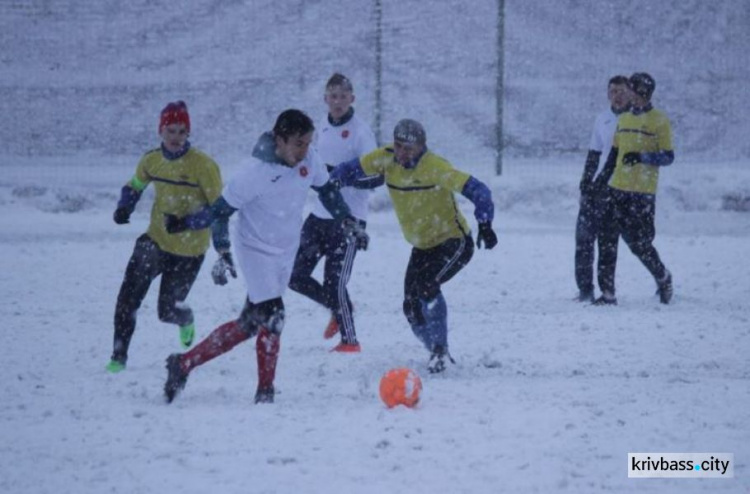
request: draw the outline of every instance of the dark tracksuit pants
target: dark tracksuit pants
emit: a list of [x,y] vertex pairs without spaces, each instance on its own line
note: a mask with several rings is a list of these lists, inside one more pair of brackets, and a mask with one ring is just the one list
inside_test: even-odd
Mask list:
[[663,279],[666,273],[666,269],[653,245],[655,234],[654,220],[655,216],[655,195],[621,191],[617,189],[609,188],[603,215],[600,237],[600,247],[598,269],[598,280],[601,291],[615,295],[615,275],[617,259],[617,246],[620,235],[630,249],[639,259],[657,281]]
[[[310,214],[302,227],[300,246],[296,256],[289,287],[293,290],[328,308],[336,316],[343,343],[356,343],[357,339],[352,312],[352,306],[347,287],[356,253],[356,246],[345,237],[339,221],[320,218]],[[311,276],[322,256],[326,258],[324,269],[324,280],[322,284]],[[360,220],[360,225],[364,228],[366,223]]]
[[575,277],[578,289],[582,293],[593,293],[594,289],[593,279],[594,249],[595,242],[600,241],[599,234],[604,208],[604,197],[601,193],[593,192],[581,195],[579,212],[577,219],[575,240],[576,244],[575,253]]
[[126,270],[117,300],[114,319],[114,341],[112,359],[123,363],[127,361],[129,345],[135,329],[137,312],[152,282],[157,276],[162,275],[158,301],[158,316],[161,321],[182,326],[193,323],[193,313],[189,307],[177,304],[185,300],[196,278],[204,259],[204,255],[192,257],[175,255],[162,251],[158,246],[147,234],[143,234],[137,240]]
[[431,301],[441,294],[441,285],[447,282],[469,263],[474,253],[474,244],[470,235],[460,238],[450,239],[435,247],[428,249],[421,249],[413,248],[406,271],[404,285],[404,313],[412,326],[420,326],[425,324],[425,315],[422,309],[422,301]]

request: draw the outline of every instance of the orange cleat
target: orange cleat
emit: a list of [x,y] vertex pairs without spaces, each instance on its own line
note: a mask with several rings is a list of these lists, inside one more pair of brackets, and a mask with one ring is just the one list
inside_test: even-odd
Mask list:
[[333,352],[346,353],[357,353],[361,352],[361,348],[359,343],[354,343],[352,344],[341,342],[329,351]]
[[324,339],[330,339],[339,333],[339,327],[335,315],[332,315],[330,320],[324,332]]

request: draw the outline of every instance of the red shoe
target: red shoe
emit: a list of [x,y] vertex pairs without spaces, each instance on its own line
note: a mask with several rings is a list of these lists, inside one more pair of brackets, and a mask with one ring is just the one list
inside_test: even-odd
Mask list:
[[361,352],[361,348],[359,343],[348,344],[348,343],[341,342],[329,351],[333,352],[346,353],[357,353]]
[[324,339],[330,339],[339,333],[339,327],[335,315],[332,315],[330,320],[324,332]]

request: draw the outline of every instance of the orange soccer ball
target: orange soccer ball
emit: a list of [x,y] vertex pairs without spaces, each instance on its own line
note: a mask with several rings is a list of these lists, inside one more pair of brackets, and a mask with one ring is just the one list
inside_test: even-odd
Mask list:
[[422,383],[420,378],[413,370],[406,368],[397,368],[388,371],[381,377],[379,389],[380,395],[382,400],[388,408],[392,408],[398,405],[404,405],[411,408],[415,406],[419,401],[422,388]]

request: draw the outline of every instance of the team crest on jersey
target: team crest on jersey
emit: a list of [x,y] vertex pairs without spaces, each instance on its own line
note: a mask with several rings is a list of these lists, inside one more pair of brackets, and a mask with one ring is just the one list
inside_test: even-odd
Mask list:
[[348,138],[350,134],[349,130],[343,130],[341,134],[341,135],[343,139],[347,139]]
[[299,171],[300,176],[304,178],[305,176],[306,178],[309,173],[308,169],[306,166],[302,166]]

